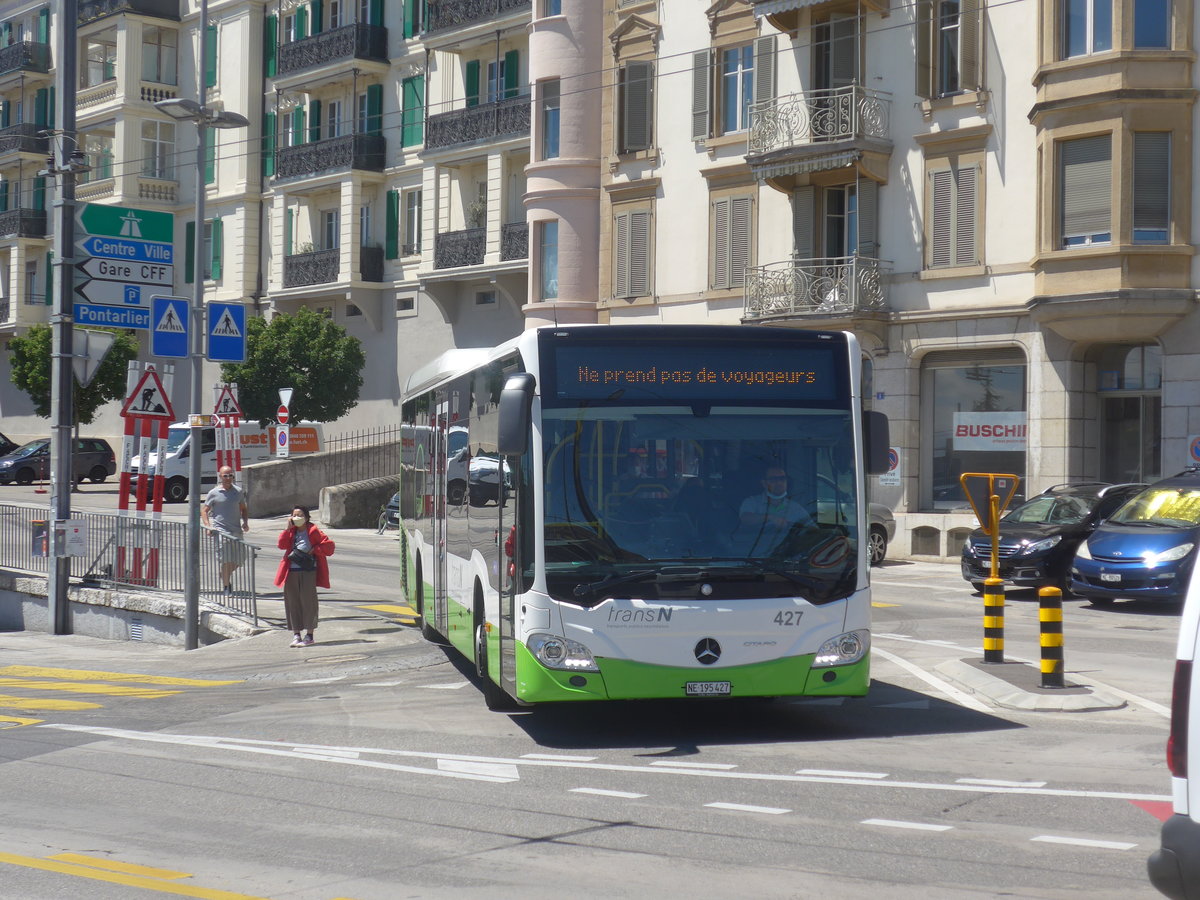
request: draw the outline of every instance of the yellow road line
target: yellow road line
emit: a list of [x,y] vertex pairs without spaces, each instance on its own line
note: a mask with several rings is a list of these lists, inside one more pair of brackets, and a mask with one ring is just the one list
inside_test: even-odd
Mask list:
[[182,693],[177,690],[157,690],[127,686],[69,682],[34,681],[26,679],[0,678],[0,687],[30,690],[59,691],[75,693],[98,694],[156,699]]
[[0,852],[0,863],[79,877],[126,886],[206,900],[268,900],[265,898],[221,890],[168,882],[120,872],[113,872],[47,859],[41,859]]
[[24,698],[6,695],[0,695],[0,708],[35,710],[57,710],[61,711],[95,709],[101,708],[101,704],[69,700]]
[[359,608],[396,614],[407,617],[416,618],[419,614],[408,605],[378,604],[374,605],[364,605]]
[[36,719],[6,716],[0,715],[0,728],[9,728],[37,724],[44,720]]
[[0,676],[55,678],[64,678],[82,680],[97,680],[119,682],[201,687],[239,684],[242,680],[207,680],[136,674],[14,665],[0,668]]
[[876,601],[872,601],[871,606],[874,608],[890,608],[899,606],[901,604],[887,603]]
[[73,853],[63,853],[50,856],[48,859],[133,875],[169,880],[193,877],[188,873],[119,862],[114,860]]

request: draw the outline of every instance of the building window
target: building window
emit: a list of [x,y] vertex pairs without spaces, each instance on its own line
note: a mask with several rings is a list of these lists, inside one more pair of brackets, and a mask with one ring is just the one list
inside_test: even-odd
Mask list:
[[937,72],[939,95],[944,96],[959,92],[959,59],[960,53],[959,42],[960,36],[959,5],[958,0],[941,0],[938,4],[938,21],[936,25],[938,33],[938,58],[939,64]]
[[396,309],[398,313],[405,313],[415,311],[415,298],[411,297],[403,297],[401,298],[397,298],[396,305]]
[[115,32],[107,32],[87,39],[85,43],[84,60],[82,75],[82,87],[95,86],[107,81],[115,79],[115,69],[117,54]]
[[148,177],[167,179],[174,179],[175,123],[150,120],[142,122],[142,174]]
[[[223,224],[220,218],[204,222],[202,238],[203,279],[220,281],[222,277],[223,261]],[[195,223],[188,221],[185,230],[185,250],[184,279],[186,283],[193,283],[195,266]]]
[[[917,93],[924,98],[935,98],[982,89],[982,6],[981,0],[917,0],[916,58],[917,62]],[[850,47],[845,47],[842,56],[848,55]]]
[[544,5],[542,13],[543,17],[562,15],[562,4],[561,0],[543,0]]
[[362,316],[362,311],[354,302],[348,302],[345,311],[346,318]]
[[644,209],[619,213],[614,218],[614,245],[616,251],[614,255],[614,296],[622,299],[650,295],[651,249],[650,210]]
[[539,299],[549,300],[558,298],[558,221],[544,221],[537,224],[538,231],[539,275],[540,284]]
[[487,103],[494,103],[504,96],[506,60],[490,61],[487,66]]
[[1110,345],[1099,348],[1096,354],[1097,388],[1101,403],[1101,477],[1114,483],[1152,481],[1161,477],[1161,424],[1162,350],[1157,344],[1141,345]]
[[38,266],[36,262],[26,262],[25,268],[24,291],[24,301],[26,305],[35,305],[44,302],[44,298],[36,291],[38,280],[37,276],[38,272]]
[[726,134],[749,129],[750,107],[754,97],[754,58],[753,45],[742,46],[721,50],[721,84],[720,93],[721,115],[721,132]]
[[1026,366],[1019,353],[1009,352],[1002,355],[968,359],[959,354],[930,354],[922,366],[922,405],[929,404],[930,418],[922,423],[923,466],[926,466],[929,502],[934,509],[960,507],[966,502],[959,480],[960,474],[972,472],[1014,473],[1024,483],[1027,444],[1026,397]]
[[332,250],[340,247],[340,239],[339,210],[326,210],[321,213],[322,243],[321,250]]
[[557,78],[541,82],[540,113],[541,143],[541,159],[551,159],[559,157],[560,151],[559,139],[560,135],[560,82]]
[[91,170],[80,174],[80,180],[84,183],[113,177],[113,140],[111,136],[105,135],[86,135],[81,142],[84,151],[87,155]]
[[724,197],[713,201],[711,209],[710,286],[715,289],[731,289],[745,286],[745,272],[751,263],[753,198],[749,196],[736,197]]
[[1171,39],[1171,0],[1134,0],[1134,48],[1170,48]]
[[178,34],[176,30],[147,25],[143,27],[142,48],[142,80],[173,85],[177,83],[177,44]]
[[422,190],[418,189],[404,192],[403,255],[407,256],[422,253]]
[[330,139],[338,137],[343,133],[343,101],[339,100],[329,100],[325,107],[324,114],[326,118],[325,131],[325,136]]
[[1112,0],[1062,0],[1063,58],[1072,58],[1112,50]]
[[360,246],[371,246],[372,230],[372,212],[370,204],[365,204],[360,207],[360,220],[359,224],[360,236]]
[[630,61],[620,69],[618,89],[618,153],[625,153],[646,150],[652,146],[654,65],[652,61]]
[[283,15],[283,28],[282,43],[292,43],[299,39],[297,28],[297,13]]
[[927,255],[926,266],[932,268],[976,265],[980,262],[977,247],[978,198],[978,168],[973,165],[937,169],[929,172]]
[[1169,243],[1171,146],[1171,134],[1167,132],[1134,132],[1133,184],[1133,238],[1135,243]]
[[484,290],[476,292],[475,297],[475,304],[478,306],[484,306],[495,305],[497,302],[497,295],[495,290]]
[[343,24],[342,19],[342,4],[341,0],[328,0],[327,20],[326,29],[331,30],[338,28]]
[[827,188],[823,192],[825,212],[824,224],[825,228],[824,243],[826,256],[834,258],[849,257],[856,252],[859,244],[858,235],[859,212],[858,207],[858,184],[846,184]]
[[1062,246],[1066,248],[1111,243],[1111,135],[1107,134],[1061,142],[1059,146],[1059,164]]

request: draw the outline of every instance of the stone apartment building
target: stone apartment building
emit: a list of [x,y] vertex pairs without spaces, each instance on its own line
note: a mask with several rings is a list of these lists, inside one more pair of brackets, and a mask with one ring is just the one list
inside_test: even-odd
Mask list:
[[[346,427],[392,420],[406,375],[446,347],[491,345],[529,325],[559,322],[703,322],[853,330],[864,348],[870,403],[891,418],[897,469],[872,483],[873,497],[895,507],[901,528],[892,555],[954,556],[972,521],[962,511],[957,476],[966,470],[1018,473],[1028,494],[1067,480],[1149,481],[1184,467],[1200,434],[1200,329],[1194,261],[1196,16],[1189,0],[404,0],[211,0],[207,103],[248,116],[250,129],[220,132],[206,155],[206,298],[249,301],[260,314],[319,307],[363,341],[370,362],[361,402]],[[195,131],[158,113],[154,98],[196,95],[198,7],[194,0],[80,0],[78,127],[92,166],[78,199],[174,211],[179,243],[187,237],[195,171]],[[0,339],[45,318],[52,186],[39,181],[54,90],[50,7],[26,2],[0,19]],[[44,432],[8,386],[0,392],[5,431]]]

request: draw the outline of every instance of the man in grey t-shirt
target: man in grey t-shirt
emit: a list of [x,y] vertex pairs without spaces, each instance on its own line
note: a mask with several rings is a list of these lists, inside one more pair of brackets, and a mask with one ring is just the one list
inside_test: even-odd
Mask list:
[[234,472],[230,466],[222,466],[218,473],[218,485],[208,492],[201,506],[201,517],[204,526],[215,532],[218,557],[221,564],[221,577],[224,593],[229,597],[232,593],[231,579],[234,571],[245,561],[245,546],[238,540],[229,540],[228,538],[240,539],[242,534],[249,530],[248,509],[245,498],[245,492],[234,483]]

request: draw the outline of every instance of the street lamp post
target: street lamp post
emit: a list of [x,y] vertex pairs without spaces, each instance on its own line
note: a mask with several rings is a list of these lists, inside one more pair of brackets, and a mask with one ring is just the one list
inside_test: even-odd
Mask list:
[[[182,98],[172,98],[155,102],[156,107],[179,121],[192,121],[196,126],[197,133],[193,259],[194,263],[189,356],[190,376],[187,550],[185,564],[185,649],[197,649],[199,642],[200,524],[202,420],[201,400],[204,306],[204,281],[207,275],[204,254],[205,201],[204,158],[208,128],[243,128],[250,124],[246,118],[235,113],[210,110],[204,103]],[[201,0],[199,21],[198,96],[206,100],[207,18],[207,0]]]

